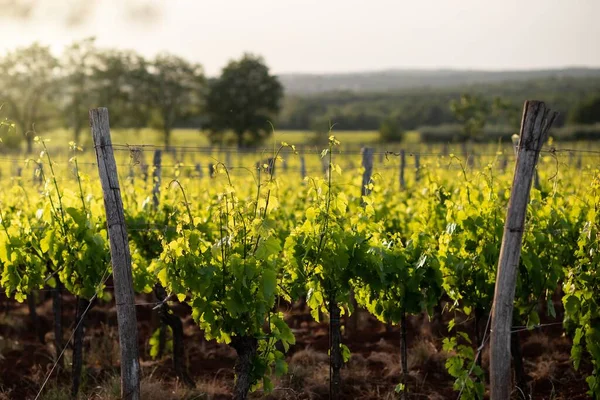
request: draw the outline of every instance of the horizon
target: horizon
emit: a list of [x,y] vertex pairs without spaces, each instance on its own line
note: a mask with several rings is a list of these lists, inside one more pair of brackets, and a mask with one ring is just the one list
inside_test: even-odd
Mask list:
[[570,70],[581,70],[600,71],[600,65],[594,65],[590,66],[584,65],[566,65],[562,66],[553,66],[542,68],[526,68],[504,69],[484,69],[472,68],[436,67],[390,67],[379,69],[321,72],[317,71],[313,72],[291,71],[285,71],[275,75],[340,75],[363,74],[372,74],[390,72],[479,72],[488,73],[531,72],[558,72]]

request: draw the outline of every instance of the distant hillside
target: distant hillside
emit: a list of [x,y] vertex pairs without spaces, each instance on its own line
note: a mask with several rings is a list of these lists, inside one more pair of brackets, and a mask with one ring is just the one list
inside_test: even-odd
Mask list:
[[565,69],[543,70],[488,71],[472,70],[451,70],[447,69],[435,70],[389,70],[373,72],[323,74],[281,74],[279,77],[286,90],[287,94],[297,95],[339,91],[368,92],[383,92],[426,87],[432,88],[455,87],[476,84],[490,84],[508,81],[513,82],[549,78],[573,78],[600,77],[600,68],[567,68]]

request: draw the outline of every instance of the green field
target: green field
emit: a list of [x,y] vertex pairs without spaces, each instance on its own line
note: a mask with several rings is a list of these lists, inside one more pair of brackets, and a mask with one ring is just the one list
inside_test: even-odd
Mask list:
[[[113,143],[136,145],[134,144],[157,145],[163,144],[162,132],[148,128],[143,129],[111,129]],[[172,146],[190,146],[209,147],[210,143],[205,132],[193,129],[175,129],[172,133]],[[313,143],[314,133],[309,131],[298,131],[276,130],[272,136],[262,145],[264,147],[273,143],[277,145],[284,141],[290,144],[299,145],[309,145]],[[335,131],[331,132],[345,145],[368,145],[378,143],[379,135],[377,131]],[[46,139],[50,139],[49,148],[64,148],[69,141],[73,140],[73,132],[63,129],[58,129],[45,133],[38,134]],[[85,129],[80,140],[82,147],[88,147],[91,143],[91,133]],[[415,142],[418,138],[418,134],[412,133],[406,136],[408,141]]]

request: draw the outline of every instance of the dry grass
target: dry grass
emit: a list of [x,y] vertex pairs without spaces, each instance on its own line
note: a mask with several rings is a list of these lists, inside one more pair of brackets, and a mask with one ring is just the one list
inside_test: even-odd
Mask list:
[[11,400],[10,393],[11,395],[11,390],[9,389],[5,389],[1,387],[0,388],[0,400]]
[[400,376],[400,358],[398,354],[389,352],[373,352],[365,359],[372,367],[381,368],[383,375],[387,377],[392,376]]
[[290,360],[290,365],[294,365],[313,366],[324,363],[328,363],[329,359],[326,353],[318,352],[314,350],[309,347],[294,353]]
[[427,340],[418,340],[408,351],[408,366],[409,370],[418,369],[424,369],[431,366],[431,361],[438,365],[444,366],[445,358],[443,354],[439,353],[434,344]]
[[533,370],[529,372],[529,375],[535,380],[550,379],[551,381],[555,377],[557,369],[557,361],[551,356],[544,355],[536,360],[533,366]]
[[[140,383],[140,398],[146,400],[206,399],[210,399],[217,395],[227,395],[229,392],[220,381],[200,382],[196,389],[190,389],[177,382],[166,382],[151,376],[143,377]],[[81,398],[100,400],[120,400],[120,376],[113,376],[92,389],[86,394],[82,394]]]
[[89,342],[89,350],[85,355],[87,364],[91,366],[102,368],[111,368],[119,362],[120,358],[120,350],[118,346],[118,332],[116,328],[103,323],[101,323],[99,332],[88,338]]

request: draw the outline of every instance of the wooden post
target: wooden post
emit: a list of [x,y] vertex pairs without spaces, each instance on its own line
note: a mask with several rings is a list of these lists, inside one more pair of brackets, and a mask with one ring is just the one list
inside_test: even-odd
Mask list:
[[231,156],[231,152],[228,148],[225,154],[226,159],[225,164],[227,169],[229,169],[232,167]]
[[508,400],[512,391],[511,376],[511,334],[514,298],[516,285],[517,272],[520,256],[526,211],[534,172],[541,148],[547,137],[549,129],[557,114],[546,107],[543,102],[535,101],[526,101],[524,106],[515,171],[505,224],[498,265],[494,300],[492,310],[490,380],[491,384],[491,400]]
[[508,157],[507,155],[503,155],[501,159],[501,168],[502,172],[505,172],[508,165]]
[[400,177],[399,177],[401,189],[405,189],[406,185],[405,180],[405,167],[406,165],[405,150],[402,149],[400,152]]
[[327,157],[322,157],[322,159],[320,154],[317,156],[320,158],[322,170],[323,176],[324,174],[327,178],[328,177],[329,171],[329,158]]
[[420,155],[421,154],[417,153],[415,155],[415,182],[418,182],[420,179]]
[[203,178],[203,174],[202,170],[201,165],[200,163],[196,163],[195,168],[196,171],[198,176],[200,179]]
[[161,173],[162,151],[158,149],[154,152],[153,165],[153,183],[154,183],[152,195],[153,195],[153,204],[155,208],[158,208],[160,197]]
[[148,175],[149,177],[148,171],[149,167],[148,164],[143,163],[141,166],[143,178],[144,182],[147,183]]
[[361,192],[361,196],[366,196],[371,192],[367,187],[371,180],[372,173],[373,167],[373,162],[374,148],[364,148],[362,154],[363,156],[362,161],[362,165],[364,169],[362,180]]
[[121,355],[121,398],[125,400],[140,400],[140,370],[139,361],[137,323],[131,267],[131,258],[116,164],[113,152],[110,133],[108,108],[99,108],[90,110],[89,115],[105,206],[113,273],[114,288]]

